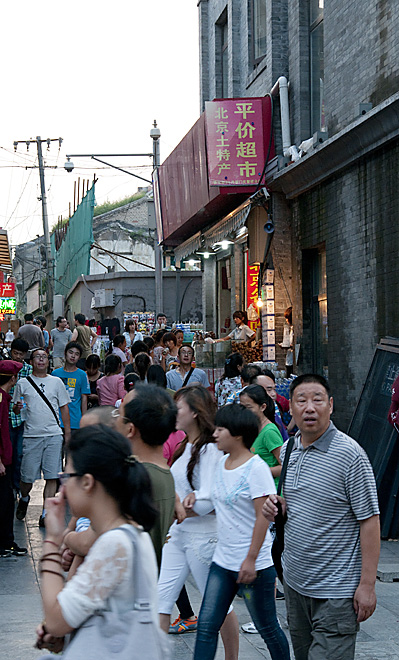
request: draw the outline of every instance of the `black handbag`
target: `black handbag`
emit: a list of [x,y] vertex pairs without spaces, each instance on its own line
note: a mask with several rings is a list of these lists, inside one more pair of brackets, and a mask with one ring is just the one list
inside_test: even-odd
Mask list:
[[[275,517],[274,527],[275,537],[272,546],[271,552],[274,565],[277,575],[283,585],[283,579],[282,556],[284,549],[284,527],[286,519],[286,515],[283,515],[281,503],[279,501],[277,504],[278,513]],[[281,495],[283,483],[286,475],[289,458],[293,448],[295,440],[295,438],[291,437],[288,442],[277,489],[277,495]]]

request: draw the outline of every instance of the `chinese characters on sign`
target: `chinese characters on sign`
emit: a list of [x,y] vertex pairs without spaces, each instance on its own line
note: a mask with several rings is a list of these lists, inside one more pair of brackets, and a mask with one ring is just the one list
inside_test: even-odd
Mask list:
[[[206,103],[206,126],[209,180],[209,186],[238,186],[257,185],[264,167],[265,155],[270,137],[270,117],[267,118],[270,100],[265,98],[225,99]],[[268,127],[265,135],[265,123]]]
[[4,297],[0,298],[0,313],[3,314],[15,314],[16,312],[16,299],[14,298],[2,298]]
[[7,298],[9,297],[14,298],[15,296],[15,283],[0,283],[0,298]]
[[257,328],[260,326],[260,322],[258,308],[256,304],[258,299],[258,283],[260,263],[255,263],[250,265],[248,262],[248,251],[247,254],[247,305],[248,325],[250,329],[256,332]]
[[275,320],[274,297],[274,270],[269,268],[266,272],[266,283],[262,287],[262,296],[264,300],[264,305],[262,308],[262,331],[263,357],[264,361],[273,362],[275,361]]

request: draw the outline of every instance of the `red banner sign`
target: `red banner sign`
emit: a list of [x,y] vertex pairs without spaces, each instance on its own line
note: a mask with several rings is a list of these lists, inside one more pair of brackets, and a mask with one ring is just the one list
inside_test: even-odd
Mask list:
[[0,298],[5,297],[15,297],[15,283],[1,283],[0,286]]
[[265,159],[271,134],[270,115],[270,98],[247,98],[243,99],[223,99],[205,103],[209,186],[240,186],[257,185],[264,167]]
[[254,332],[260,325],[259,312],[256,304],[258,299],[258,283],[260,264],[256,263],[250,265],[247,262],[247,303],[248,325]]

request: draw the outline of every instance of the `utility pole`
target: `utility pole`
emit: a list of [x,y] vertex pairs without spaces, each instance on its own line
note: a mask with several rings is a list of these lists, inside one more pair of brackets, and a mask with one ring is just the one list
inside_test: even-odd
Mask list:
[[[163,282],[162,271],[163,261],[162,248],[159,244],[157,228],[156,230],[154,240],[155,275],[155,290],[156,312],[157,314],[163,312]],[[154,120],[153,127],[150,132],[150,135],[153,140],[153,161],[154,170],[155,172],[160,165],[160,151],[159,140],[161,135],[160,130],[157,126],[156,120]],[[154,175],[153,177],[153,188],[154,186]]]
[[[45,242],[47,279],[46,294],[47,312],[52,308],[53,274],[51,250],[47,208],[47,202],[45,186],[44,169],[44,164],[42,150],[42,144],[43,142],[47,143],[48,150],[51,142],[56,141],[59,143],[59,148],[60,150],[63,138],[45,139],[42,140],[40,136],[37,136],[35,140],[14,141],[14,149],[16,152],[18,144],[22,143],[27,145],[27,149],[29,150],[30,143],[36,143],[37,149],[40,181],[42,209],[43,230]],[[41,267],[40,269],[40,278],[41,276]]]

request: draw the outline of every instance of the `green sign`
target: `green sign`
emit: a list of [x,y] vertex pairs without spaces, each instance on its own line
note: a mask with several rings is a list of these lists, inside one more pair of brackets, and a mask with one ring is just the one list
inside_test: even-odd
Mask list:
[[15,314],[16,312],[16,299],[14,298],[0,298],[0,313],[7,314]]

